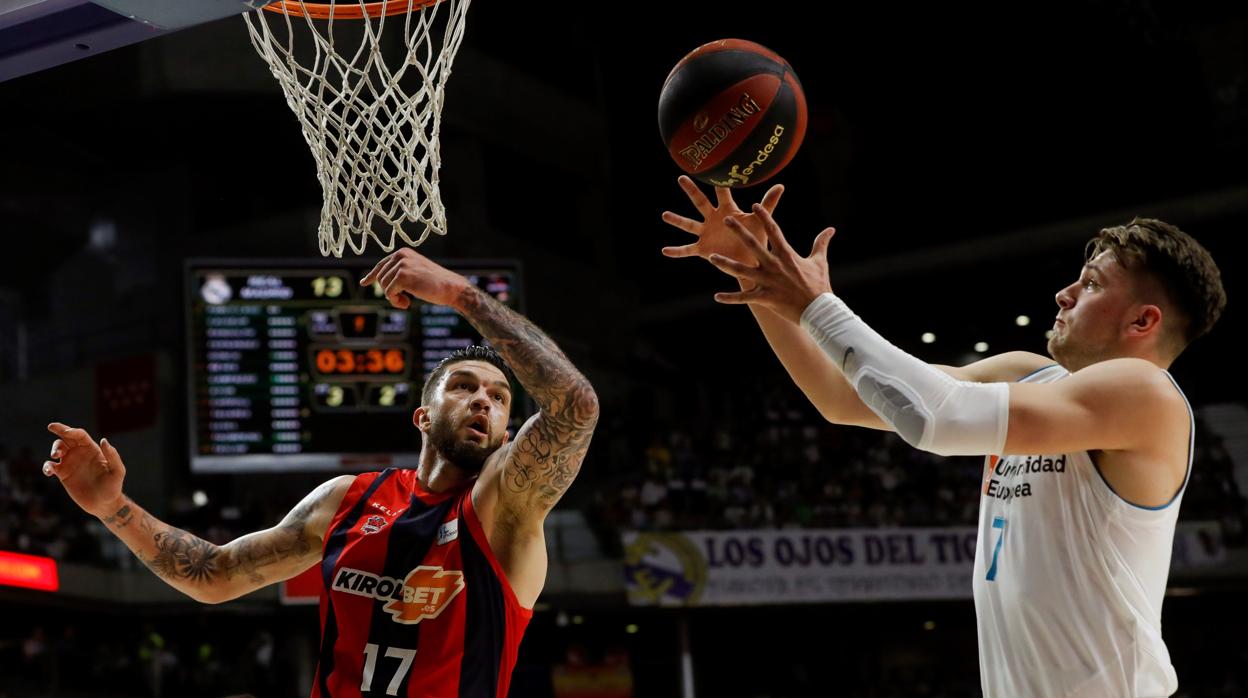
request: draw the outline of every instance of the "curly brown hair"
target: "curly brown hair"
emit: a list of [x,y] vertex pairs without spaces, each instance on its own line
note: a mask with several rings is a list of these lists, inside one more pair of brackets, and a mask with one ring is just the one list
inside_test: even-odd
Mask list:
[[1207,250],[1193,238],[1175,226],[1157,219],[1135,217],[1129,224],[1102,229],[1085,247],[1085,259],[1090,260],[1106,250],[1111,251],[1120,263],[1129,270],[1142,270],[1160,285],[1171,307],[1177,311],[1179,321],[1172,329],[1180,351],[1195,339],[1207,333],[1221,316],[1227,300],[1221,280],[1220,270]]

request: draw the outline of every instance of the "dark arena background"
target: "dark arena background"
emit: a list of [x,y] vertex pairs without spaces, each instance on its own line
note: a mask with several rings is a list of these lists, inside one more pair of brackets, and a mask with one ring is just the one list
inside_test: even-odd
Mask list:
[[[1040,4],[654,3],[625,6],[552,0],[539,3],[480,2],[472,7],[443,108],[441,188],[450,230],[418,250],[468,275],[547,331],[597,388],[602,416],[579,477],[545,525],[551,566],[510,686],[514,698],[763,698],[981,695],[971,577],[983,459],[931,457],[890,434],[827,424],[786,376],[746,309],[712,301],[732,281],[699,259],[666,260],[658,249],[693,240],[659,220],[665,209],[693,216],[657,127],[657,96],[670,67],[692,48],[719,38],[751,39],[781,54],[800,77],[809,106],[808,132],[797,156],[773,181],[787,185],[776,217],[799,252],[827,225],[839,229],[829,251],[833,287],[875,330],[924,361],[960,365],[1003,350],[1044,351],[1058,290],[1076,278],[1089,236],[1139,215],[1166,219],[1198,238],[1219,262],[1230,303],[1219,325],[1172,366],[1197,416],[1195,463],[1180,515],[1162,623],[1183,697],[1248,696],[1248,506],[1248,402],[1242,372],[1244,273],[1238,252],[1248,225],[1248,4],[1167,0],[1074,0]],[[353,284],[383,253],[322,258],[315,239],[321,200],[314,162],[276,82],[251,45],[242,19],[232,16],[0,81],[0,609],[0,696],[308,696],[319,642],[315,581],[270,587],[225,604],[202,606],[165,585],[41,471],[57,420],[108,438],[127,459],[126,492],[157,516],[216,544],[273,525],[307,492],[332,475],[413,463],[421,442],[409,419],[430,361],[477,337],[458,317],[425,307],[402,313]],[[210,390],[241,371],[207,356],[207,341],[229,324],[212,323],[209,277],[234,289],[295,288],[267,317],[271,338],[298,321],[326,327],[250,378],[295,387],[286,413],[263,419],[214,413]],[[0,0],[0,66],[20,59],[31,29],[6,23],[32,0]],[[375,340],[366,350],[333,341],[338,335]],[[284,446],[256,455],[251,436]],[[746,188],[737,201],[756,202],[762,188]]]

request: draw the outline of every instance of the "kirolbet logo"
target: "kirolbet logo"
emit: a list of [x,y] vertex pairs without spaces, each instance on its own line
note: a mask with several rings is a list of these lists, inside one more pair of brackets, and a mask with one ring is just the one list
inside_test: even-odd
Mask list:
[[462,571],[446,570],[440,567],[420,566],[410,572],[402,580],[349,568],[340,568],[332,586],[333,590],[389,602],[383,609],[392,615],[394,622],[405,624],[417,624],[422,620],[436,618],[465,587]]

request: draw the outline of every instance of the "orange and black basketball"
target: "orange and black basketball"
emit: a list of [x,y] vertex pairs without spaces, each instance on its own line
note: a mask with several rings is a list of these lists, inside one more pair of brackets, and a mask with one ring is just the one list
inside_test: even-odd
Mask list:
[[659,100],[659,126],[664,143],[681,169],[702,182],[718,186],[741,187],[759,184],[780,171],[791,160],[802,142],[807,122],[806,103],[801,84],[788,63],[776,53],[756,43],[737,39],[726,39],[704,44],[681,59],[667,76]]

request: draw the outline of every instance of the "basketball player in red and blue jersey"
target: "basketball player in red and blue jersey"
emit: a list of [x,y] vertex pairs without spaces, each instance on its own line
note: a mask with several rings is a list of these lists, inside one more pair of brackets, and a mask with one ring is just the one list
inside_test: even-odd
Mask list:
[[[578,474],[598,417],[598,397],[588,381],[540,329],[454,273],[405,248],[383,259],[360,283],[379,283],[394,307],[409,309],[411,297],[456,309],[498,350],[474,347],[449,355],[428,377],[413,422],[423,436],[419,468],[332,478],[310,493],[276,526],[218,546],[157,520],[121,491],[126,468],[117,450],[103,438],[98,444],[83,430],[54,422],[49,428],[57,437],[43,472],[58,478],[76,504],[105,523],[157,576],[198,601],[216,604],[292,577],[319,563],[324,586],[320,606],[322,635],[312,697],[406,696],[410,698],[504,698],[530,612],[544,585],[547,562],[542,522]],[[513,402],[508,368],[541,408],[510,440],[506,428]]]
[[720,303],[746,303],[792,379],[829,422],[894,431],[912,446],[938,455],[985,455],[973,587],[979,637],[981,684],[986,698],[1157,698],[1175,693],[1179,683],[1161,632],[1161,615],[1179,506],[1191,471],[1195,420],[1186,399],[1167,369],[1193,340],[1209,331],[1227,303],[1219,270],[1208,251],[1178,228],[1156,219],[1138,219],[1102,230],[1089,241],[1079,278],[1056,293],[1057,317],[1047,349],[1053,358],[1013,351],[960,367],[928,365],[886,341],[834,295],[826,256],[833,229],[821,232],[809,257],[794,252],[771,215],[783,190],[777,184],[747,213],[736,206],[728,189],[718,188],[716,206],[685,176],[679,181],[702,218],[701,222],[666,212],[664,221],[699,237],[697,243],[663,250],[671,257],[701,256],[740,281],[741,291],[715,294]]

